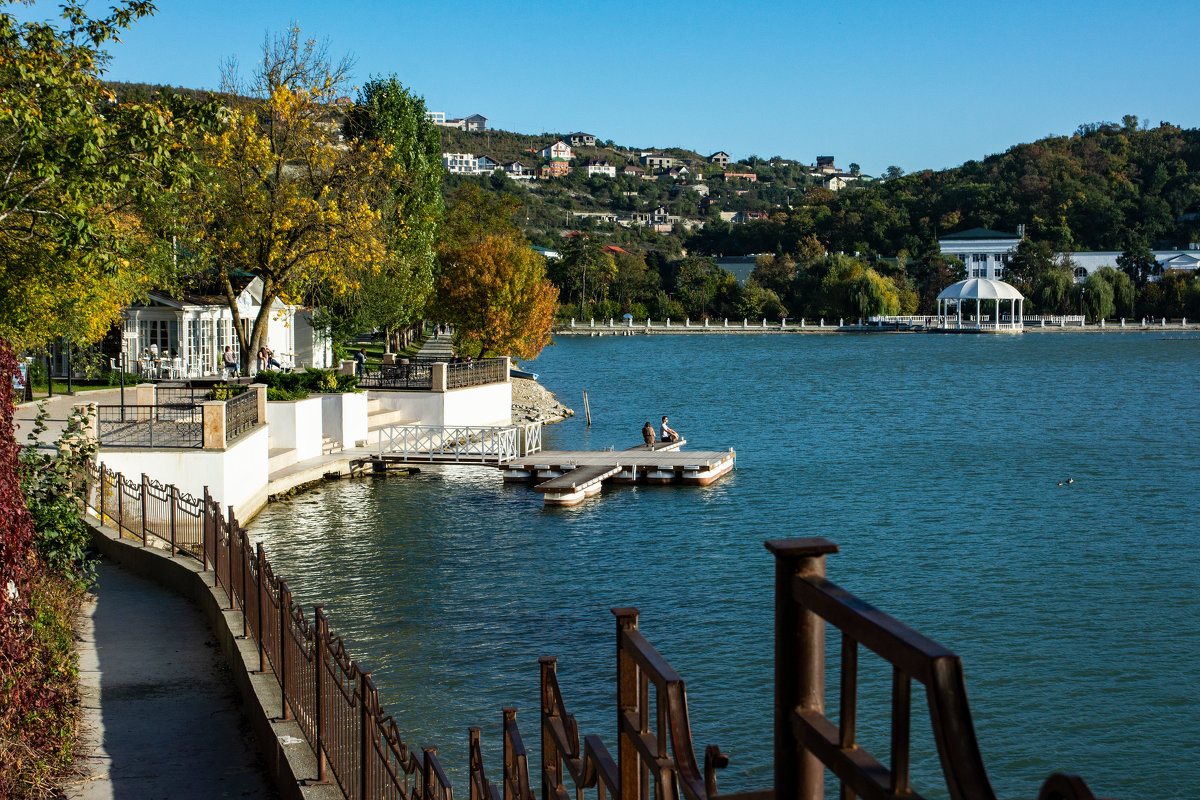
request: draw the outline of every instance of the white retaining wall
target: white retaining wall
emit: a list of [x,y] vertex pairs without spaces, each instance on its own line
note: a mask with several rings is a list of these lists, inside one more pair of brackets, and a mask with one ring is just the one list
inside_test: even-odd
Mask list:
[[191,448],[99,448],[97,461],[133,480],[139,480],[142,473],[161,484],[175,484],[182,491],[201,499],[205,486],[209,488],[210,495],[224,508],[232,504],[239,520],[249,520],[266,504],[268,477],[268,427],[260,424],[224,450],[207,450]]
[[367,417],[367,392],[355,393],[325,394],[319,395],[322,405],[322,426],[323,434],[347,448],[354,447],[358,441],[367,439],[368,422]]
[[511,425],[512,412],[512,382],[504,382],[455,389],[444,392],[371,390],[369,398],[381,400],[383,408],[402,411],[405,419],[416,424],[439,427]]
[[267,403],[267,420],[270,431],[270,449],[291,449],[296,451],[296,460],[301,461],[321,456],[324,426],[322,413],[323,403],[321,396],[312,396],[304,400],[286,401],[271,401]]

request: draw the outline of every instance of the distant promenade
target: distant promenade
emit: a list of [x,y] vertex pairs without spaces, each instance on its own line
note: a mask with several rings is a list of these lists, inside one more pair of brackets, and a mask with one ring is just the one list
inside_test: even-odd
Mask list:
[[[576,320],[556,326],[552,332],[556,335],[579,336],[596,336],[742,334],[758,335],[775,334],[899,333],[904,334],[937,333],[943,330],[926,324],[926,319],[936,324],[937,316],[885,317],[881,320],[786,318],[781,321],[738,319],[696,321],[688,320]],[[1200,332],[1200,320],[1183,319],[1147,321],[1144,325],[1141,320],[1086,322],[1079,316],[1046,318],[1027,318],[1023,330],[1027,333],[1159,333]]]

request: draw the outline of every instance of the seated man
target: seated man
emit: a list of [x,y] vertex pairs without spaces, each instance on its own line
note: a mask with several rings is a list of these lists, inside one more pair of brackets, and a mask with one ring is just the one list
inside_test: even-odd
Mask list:
[[662,418],[660,438],[662,442],[676,442],[680,440],[680,436],[678,432],[672,429],[668,425],[668,417],[664,415]]
[[655,435],[653,427],[647,420],[642,429],[643,440],[645,444],[649,445],[655,443]]

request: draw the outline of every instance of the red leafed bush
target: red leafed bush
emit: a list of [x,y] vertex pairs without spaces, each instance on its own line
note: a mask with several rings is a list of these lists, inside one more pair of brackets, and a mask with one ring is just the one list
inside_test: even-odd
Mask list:
[[14,436],[13,377],[17,363],[11,347],[0,339],[0,798],[44,798],[56,794],[55,782],[70,765],[77,728],[77,671],[72,636],[73,622],[82,593],[82,586],[46,569],[37,554],[35,528],[21,488],[18,461],[19,449]]

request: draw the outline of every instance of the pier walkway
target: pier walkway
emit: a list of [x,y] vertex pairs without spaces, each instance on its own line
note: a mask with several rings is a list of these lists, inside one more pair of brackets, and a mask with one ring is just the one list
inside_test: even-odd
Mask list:
[[734,466],[736,455],[732,447],[727,451],[681,451],[686,441],[640,445],[621,451],[547,451],[510,460],[500,465],[506,481],[519,482],[536,481],[535,491],[543,494],[545,505],[574,505],[600,492],[604,481],[627,484],[631,483],[708,485],[730,471]]

